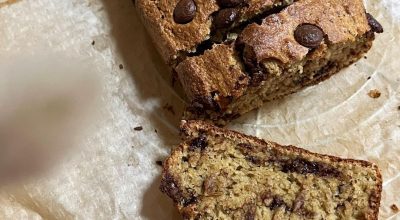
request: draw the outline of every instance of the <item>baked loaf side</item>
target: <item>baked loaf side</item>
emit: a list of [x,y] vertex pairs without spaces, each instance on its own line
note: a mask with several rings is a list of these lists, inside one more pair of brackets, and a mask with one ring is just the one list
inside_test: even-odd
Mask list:
[[172,155],[165,161],[161,185],[161,190],[173,199],[184,219],[377,219],[380,203],[382,184],[381,176],[376,165],[364,161],[352,160],[317,154],[291,146],[283,146],[231,131],[219,128],[197,121],[188,121],[182,125],[182,130],[185,136],[185,142],[173,150]]
[[246,1],[242,0],[136,0],[136,6],[141,17],[144,23],[155,43],[157,48],[166,62],[171,65],[174,65],[190,53],[196,53],[200,45],[206,41],[216,37],[221,40],[220,34],[243,23],[263,14],[267,14],[275,9],[280,8],[292,3],[294,0],[250,0]]
[[[253,23],[249,25],[242,31],[234,42],[227,42],[224,46],[214,47],[200,56],[187,58],[175,68],[180,78],[187,81],[203,76],[202,80],[197,80],[196,88],[187,83],[183,85],[192,104],[185,118],[203,118],[223,122],[237,117],[253,109],[260,107],[264,102],[273,100],[298,91],[307,86],[315,84],[320,82],[360,59],[371,47],[375,37],[374,32],[383,32],[382,27],[365,11],[362,0],[349,1],[345,0],[332,0],[328,1],[312,0],[305,0],[295,2],[279,13],[269,16],[260,24]],[[229,53],[225,53],[218,61],[220,69],[212,68],[216,61],[215,57],[220,53],[221,47],[229,47]],[[237,86],[238,82],[242,86],[243,74],[232,74],[232,69],[239,69],[246,74],[247,87]],[[229,79],[223,82],[219,81],[220,78]],[[193,68],[202,63],[202,68]],[[204,69],[210,69],[205,73],[200,73]],[[233,66],[231,60],[235,60],[236,66]],[[213,78],[216,74],[219,78]]]

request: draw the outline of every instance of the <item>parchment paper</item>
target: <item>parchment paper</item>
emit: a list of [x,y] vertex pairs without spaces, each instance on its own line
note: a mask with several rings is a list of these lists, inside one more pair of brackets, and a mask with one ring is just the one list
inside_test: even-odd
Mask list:
[[[0,55],[5,56],[16,51],[34,51],[34,44],[45,44],[59,52],[84,56],[94,62],[106,81],[101,110],[102,116],[96,131],[82,143],[80,152],[75,154],[47,176],[11,190],[0,190],[0,219],[178,219],[177,214],[170,200],[161,194],[158,189],[161,168],[155,164],[167,156],[171,147],[179,142],[177,127],[184,102],[171,86],[166,67],[155,50],[136,14],[131,0],[22,0],[8,6],[0,5]],[[232,123],[230,127],[243,132],[284,144],[297,145],[316,152],[367,160],[377,163],[382,171],[384,182],[382,203],[380,211],[380,219],[400,219],[390,208],[393,203],[400,207],[400,76],[400,2],[396,0],[366,0],[367,9],[384,25],[385,33],[377,36],[373,48],[364,59],[336,75],[327,81],[279,101],[269,103],[259,110],[250,113]],[[374,100],[366,94],[373,89],[377,89],[383,94]],[[143,126],[142,132],[133,129],[138,126]]]

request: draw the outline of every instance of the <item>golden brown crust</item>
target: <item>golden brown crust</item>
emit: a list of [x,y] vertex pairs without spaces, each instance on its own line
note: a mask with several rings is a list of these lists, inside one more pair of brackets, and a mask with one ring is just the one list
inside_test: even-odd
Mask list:
[[215,0],[201,1],[196,1],[197,10],[195,18],[189,24],[179,24],[174,22],[173,14],[175,7],[180,0],[136,0],[136,6],[143,20],[145,25],[157,46],[162,56],[166,61],[167,63],[171,63],[178,55],[180,51],[189,51],[194,49],[199,44],[205,40],[210,33],[211,22],[210,15],[214,12],[218,10],[218,7]]
[[[235,140],[240,143],[251,143],[251,146],[258,147],[271,147],[276,150],[282,152],[290,152],[300,157],[307,158],[313,161],[323,161],[327,163],[346,164],[364,167],[367,169],[373,170],[376,184],[372,194],[369,198],[369,207],[368,212],[364,213],[365,219],[378,219],[382,188],[382,178],[377,165],[365,161],[350,159],[343,159],[338,157],[313,153],[303,149],[292,146],[282,146],[275,143],[262,140],[255,137],[245,135],[237,132],[219,128],[201,121],[183,121],[181,127],[182,135],[187,139],[197,137],[201,134],[220,136],[229,139]],[[170,157],[166,161],[164,166],[163,177],[161,186],[161,190],[175,200],[177,190],[170,187],[164,187],[174,183],[179,188],[180,183],[176,182],[180,178],[177,176],[173,176],[173,170],[176,165],[180,163],[179,157],[180,159],[184,150],[184,146],[182,145],[174,149]],[[180,201],[175,204],[186,219],[193,219],[199,214],[196,209],[197,196],[187,194],[183,195],[182,192],[178,192],[178,196],[182,197]],[[175,175],[180,175],[179,173],[175,173]]]
[[[179,24],[174,21],[173,14],[175,7],[180,0],[136,0],[136,6],[148,30],[163,58],[168,64],[172,64],[182,51],[185,53],[194,51],[196,47],[202,42],[209,39],[212,27],[212,15],[220,9],[215,0],[195,0],[197,10],[194,19],[190,22],[186,24]],[[285,0],[248,0],[247,4],[239,7],[240,13],[239,21],[244,21],[274,7],[274,5],[282,5]]]
[[295,39],[293,34],[296,28],[302,24],[314,24],[321,28],[325,34],[329,44],[339,44],[351,41],[355,41],[357,37],[361,36],[370,30],[362,0],[356,0],[352,1],[344,0],[330,0],[329,3],[323,3],[319,0],[304,0],[290,6],[280,13],[272,15],[265,19],[261,25],[256,24],[252,24],[245,28],[239,37],[241,42],[248,47],[250,47],[258,63],[268,59],[276,59],[284,63],[293,63],[302,60],[308,53],[309,49],[299,44]]

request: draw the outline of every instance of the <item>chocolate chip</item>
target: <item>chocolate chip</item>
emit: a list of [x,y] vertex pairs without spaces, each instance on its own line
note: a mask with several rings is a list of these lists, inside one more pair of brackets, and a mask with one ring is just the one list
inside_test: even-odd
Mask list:
[[273,210],[274,210],[280,207],[285,205],[286,206],[285,202],[279,197],[278,196],[274,196],[272,201],[270,205],[269,206],[270,209]]
[[182,156],[182,161],[187,162],[189,161],[189,158],[184,156],[183,158]]
[[308,161],[304,159],[293,159],[295,160],[290,160],[283,162],[282,169],[282,171],[286,173],[290,172],[303,174],[313,174],[325,177],[337,177],[341,176],[341,172],[336,169],[335,168],[323,163]]
[[186,24],[192,21],[194,18],[195,17],[197,8],[195,3],[194,0],[180,0],[176,6],[174,10],[173,17],[174,15],[174,21],[179,24]]
[[217,0],[218,5],[221,7],[225,8],[229,8],[234,7],[244,2],[242,1],[244,0]]
[[161,181],[160,190],[164,193],[165,193],[171,198],[172,198],[175,203],[180,203],[183,198],[183,193],[181,189],[179,188],[179,184],[175,178],[170,173],[166,173],[163,177]]
[[370,26],[373,32],[378,33],[383,33],[384,31],[382,26],[371,14],[367,13],[367,19]]
[[294,36],[297,42],[303,46],[310,48],[316,48],[320,45],[324,38],[324,32],[318,26],[311,24],[302,24],[297,27],[294,33]]
[[188,197],[190,198],[185,198],[183,202],[183,204],[185,207],[190,205],[193,204],[197,203],[198,200],[197,197],[192,195],[193,196]]
[[238,12],[237,9],[231,8],[226,8],[228,9],[223,9],[219,11],[216,15],[214,19],[214,27],[219,29],[222,28],[227,28],[231,26],[234,22],[238,16]]
[[197,138],[193,139],[190,143],[189,149],[192,150],[199,149],[204,150],[207,145],[208,145],[207,138],[206,136],[202,134],[203,135],[201,135]]

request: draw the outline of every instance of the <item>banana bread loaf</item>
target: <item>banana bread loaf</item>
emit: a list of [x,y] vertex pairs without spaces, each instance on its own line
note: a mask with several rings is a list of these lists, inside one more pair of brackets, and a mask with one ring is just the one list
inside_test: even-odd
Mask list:
[[222,44],[215,45],[201,55],[187,58],[178,64],[175,69],[191,102],[191,105],[185,119],[209,119],[223,124],[226,120],[230,120],[259,107],[264,103],[298,91],[307,86],[316,84],[320,82],[360,59],[371,48],[375,32],[379,33],[383,32],[382,26],[369,14],[365,12],[362,0],[349,1],[345,0],[331,0],[327,1],[315,0],[301,0],[294,3],[279,13],[271,15],[259,23],[252,23],[239,32],[236,40],[227,41]]
[[349,1],[345,0],[233,0],[136,0],[136,6],[148,30],[163,58],[177,75],[190,103],[185,115],[185,119],[206,119],[222,124],[256,108],[267,102],[295,92],[305,87],[320,82],[361,58],[370,48],[375,37],[374,33],[383,33],[383,28],[370,14],[366,13],[362,0]]
[[316,219],[378,219],[382,185],[382,179],[377,166],[369,162],[349,159],[343,159],[331,156],[317,154],[291,146],[283,146],[231,131],[215,127],[200,121],[189,121],[182,124],[182,132],[184,136],[184,142],[173,150],[172,154],[165,162],[160,189],[172,199],[185,219]]

